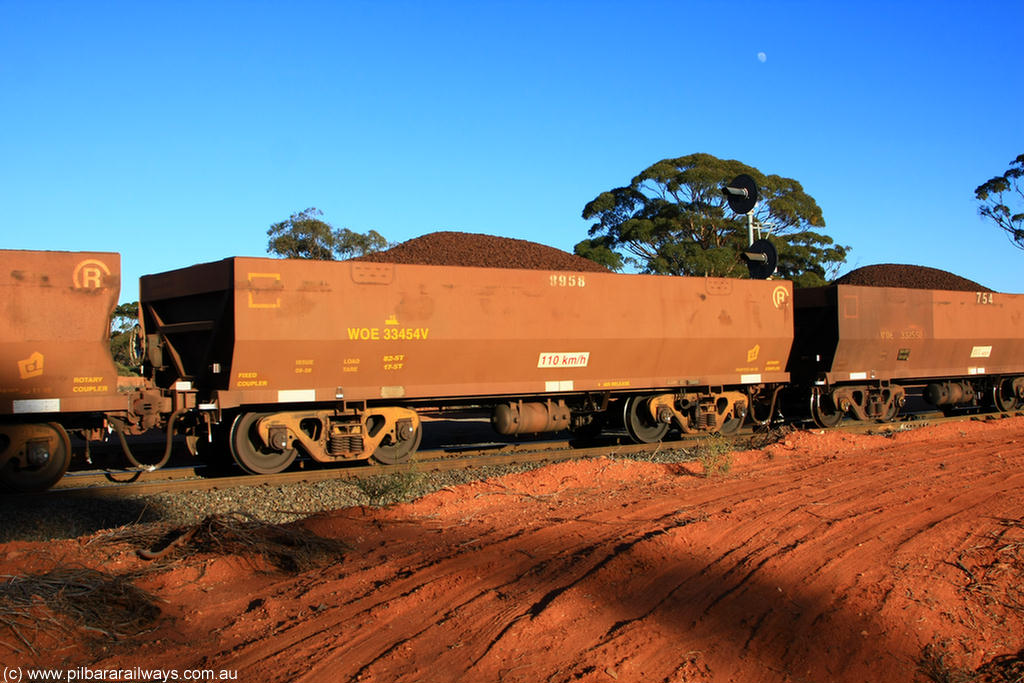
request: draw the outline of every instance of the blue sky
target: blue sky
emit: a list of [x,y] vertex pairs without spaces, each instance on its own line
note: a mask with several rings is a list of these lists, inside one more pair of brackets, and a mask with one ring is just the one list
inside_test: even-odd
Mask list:
[[824,210],[827,235],[853,248],[844,270],[879,262],[915,263],[949,270],[1001,291],[1024,292],[1024,254],[978,216],[973,190],[1024,152],[1024,2],[445,2],[61,2],[0,0],[0,232],[3,248],[121,251],[124,301],[137,297],[137,276],[234,255],[265,256],[268,226],[308,207],[319,207],[334,226],[379,231],[395,243],[443,228],[534,240],[569,251],[587,233],[582,207],[603,190],[623,185],[658,159],[705,152],[799,180]]

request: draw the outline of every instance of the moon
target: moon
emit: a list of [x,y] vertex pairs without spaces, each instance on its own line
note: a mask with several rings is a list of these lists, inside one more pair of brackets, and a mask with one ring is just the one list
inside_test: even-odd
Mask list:
[[767,58],[767,56],[765,52],[762,51],[757,53],[757,59],[762,63],[766,62]]

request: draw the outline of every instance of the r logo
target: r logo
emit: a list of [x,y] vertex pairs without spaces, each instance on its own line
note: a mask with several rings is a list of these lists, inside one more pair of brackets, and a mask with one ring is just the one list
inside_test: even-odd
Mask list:
[[94,259],[87,259],[77,264],[73,273],[73,284],[76,289],[97,289],[103,287],[103,278],[110,275],[110,271],[106,264],[101,261]]
[[772,293],[772,302],[775,308],[780,308],[787,302],[789,295],[788,290],[782,286],[777,286]]
[[44,356],[38,351],[30,355],[27,359],[18,361],[19,376],[23,379],[27,379],[35,377],[42,376],[44,371]]

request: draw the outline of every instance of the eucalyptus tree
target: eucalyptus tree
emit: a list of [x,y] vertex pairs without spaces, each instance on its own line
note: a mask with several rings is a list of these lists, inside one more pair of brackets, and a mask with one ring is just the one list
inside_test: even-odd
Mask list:
[[374,229],[364,233],[358,233],[346,228],[335,229],[332,225],[322,219],[323,212],[315,208],[309,208],[303,211],[293,214],[286,220],[271,225],[267,232],[268,238],[267,252],[281,257],[320,260],[340,260],[361,256],[386,249],[389,245],[388,241]]
[[764,173],[739,161],[720,159],[709,154],[699,153],[677,158],[664,159],[643,170],[628,185],[603,192],[584,207],[582,218],[595,221],[589,230],[590,237],[575,245],[575,253],[617,270],[629,265],[645,273],[729,277],[748,277],[742,254],[748,243],[747,216],[731,213],[721,188],[738,175],[747,174],[756,181],[761,198],[754,210],[755,221],[770,229],[770,241],[775,245],[779,258],[777,273],[801,286],[823,285],[845,260],[850,247],[838,245],[818,229],[826,226],[821,208],[796,180]]
[[1024,249],[1024,181],[1024,153],[1012,161],[1008,170],[1002,175],[994,177],[975,189],[975,195],[980,205],[979,210],[980,215],[991,220],[1000,228],[1006,232],[1009,239],[1017,248]]

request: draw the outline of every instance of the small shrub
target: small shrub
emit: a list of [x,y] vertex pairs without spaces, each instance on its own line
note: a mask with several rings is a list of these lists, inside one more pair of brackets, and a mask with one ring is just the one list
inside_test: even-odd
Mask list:
[[708,436],[705,440],[696,450],[695,457],[702,467],[704,476],[709,477],[726,474],[730,471],[733,463],[733,448],[729,440],[716,433]]
[[364,493],[369,500],[370,505],[379,506],[406,501],[415,496],[422,482],[423,475],[415,472],[400,472],[400,473],[376,475],[364,478],[355,479],[352,484]]

